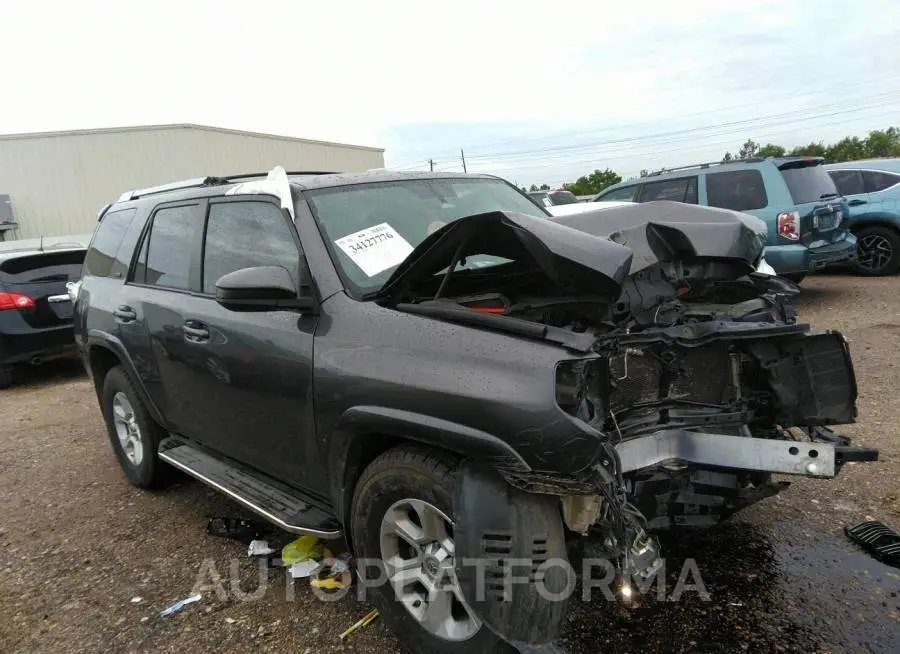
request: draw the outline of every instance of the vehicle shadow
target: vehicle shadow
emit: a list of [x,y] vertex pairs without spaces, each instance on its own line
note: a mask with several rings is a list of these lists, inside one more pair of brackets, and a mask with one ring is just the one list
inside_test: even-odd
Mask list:
[[67,382],[87,375],[80,360],[76,357],[52,360],[39,365],[24,365],[15,367],[13,389],[42,387]]

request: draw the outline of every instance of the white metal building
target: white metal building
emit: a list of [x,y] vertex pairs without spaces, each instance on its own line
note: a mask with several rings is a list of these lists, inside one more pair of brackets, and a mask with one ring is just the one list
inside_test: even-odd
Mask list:
[[277,164],[288,170],[353,172],[384,167],[383,149],[247,132],[189,124],[168,125],[7,135],[0,135],[0,240],[5,240],[89,233],[93,231],[98,211],[126,190],[197,177],[267,171]]

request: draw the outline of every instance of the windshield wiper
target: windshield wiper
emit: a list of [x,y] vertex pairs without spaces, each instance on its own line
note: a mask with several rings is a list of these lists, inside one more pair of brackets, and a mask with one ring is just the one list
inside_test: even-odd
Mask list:
[[834,193],[828,192],[830,193],[824,193],[819,196],[819,199],[825,199],[834,197],[838,197],[841,195],[838,193]]

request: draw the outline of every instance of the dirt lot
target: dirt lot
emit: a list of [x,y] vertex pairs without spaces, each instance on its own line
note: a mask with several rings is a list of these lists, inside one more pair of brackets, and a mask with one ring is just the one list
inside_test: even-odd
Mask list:
[[[241,515],[237,505],[187,479],[162,492],[148,494],[126,484],[110,451],[92,387],[76,365],[64,362],[32,371],[24,384],[0,393],[0,646],[0,652],[92,652],[327,651],[396,652],[395,639],[377,622],[341,643],[336,635],[370,609],[351,597],[323,604],[303,585],[287,586],[282,571],[258,571],[240,543],[205,535],[207,515]],[[849,465],[835,481],[798,480],[787,493],[759,504],[718,529],[666,538],[667,568],[674,582],[685,558],[694,558],[711,599],[702,602],[697,593],[686,592],[680,601],[648,601],[636,609],[621,610],[603,602],[574,604],[562,644],[572,652],[704,651],[708,652],[839,651],[900,651],[900,571],[882,566],[847,543],[841,527],[872,517],[900,527],[900,450],[895,438],[900,414],[900,277],[868,280],[828,274],[804,281],[800,309],[802,321],[844,332],[852,346],[860,389],[860,421],[845,430],[860,442],[881,448],[881,463]],[[159,610],[189,595],[203,567],[213,565],[223,579],[226,597],[207,591],[200,602],[169,618],[158,618]],[[260,599],[238,597],[231,584],[250,594],[264,581]]]

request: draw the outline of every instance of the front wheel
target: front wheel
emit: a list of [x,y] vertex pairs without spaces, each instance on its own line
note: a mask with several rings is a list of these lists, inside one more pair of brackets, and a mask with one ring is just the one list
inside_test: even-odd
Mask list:
[[446,654],[468,652],[510,652],[514,651],[480,621],[465,602],[454,572],[454,551],[452,497],[456,482],[457,460],[451,456],[417,447],[401,447],[389,451],[377,458],[364,472],[355,490],[351,512],[351,529],[358,558],[383,561],[387,582],[370,588],[374,602],[386,624],[409,651],[430,654]]
[[859,274],[867,276],[878,276],[895,274],[900,266],[900,233],[891,228],[882,226],[873,226],[856,231],[858,257],[854,265],[854,270]]

